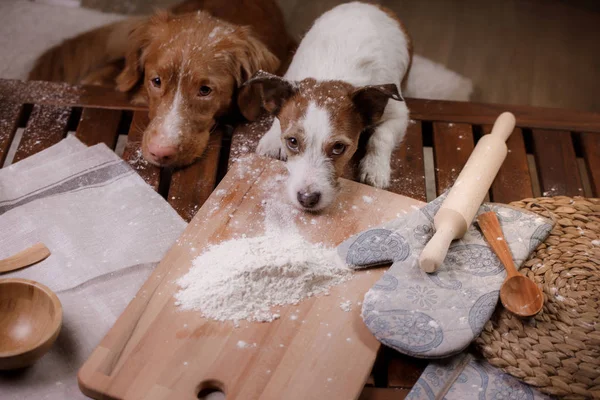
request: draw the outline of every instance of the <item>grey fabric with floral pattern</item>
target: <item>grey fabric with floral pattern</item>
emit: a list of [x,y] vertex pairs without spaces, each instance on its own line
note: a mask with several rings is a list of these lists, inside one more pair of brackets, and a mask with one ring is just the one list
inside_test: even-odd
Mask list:
[[[417,260],[423,248],[434,232],[433,217],[444,199],[443,195],[422,208],[377,228],[365,231],[343,242],[338,248],[338,253],[347,264],[356,269],[394,262],[391,267],[364,297],[362,315],[367,326],[382,343],[408,355],[424,358],[441,358],[461,352],[480,333],[485,323],[489,320],[498,300],[500,287],[506,275],[503,267],[477,228],[472,224],[463,238],[452,243],[445,261],[436,273],[428,274],[419,269]],[[528,256],[548,235],[553,226],[551,221],[529,212],[503,205],[485,203],[478,212],[496,211],[516,263],[519,267]]]
[[463,353],[449,359],[435,361],[429,364],[405,400],[434,400],[438,398],[448,400],[498,400],[502,399],[519,400],[547,400],[551,398],[511,376],[492,366],[484,360],[474,358],[470,353]]

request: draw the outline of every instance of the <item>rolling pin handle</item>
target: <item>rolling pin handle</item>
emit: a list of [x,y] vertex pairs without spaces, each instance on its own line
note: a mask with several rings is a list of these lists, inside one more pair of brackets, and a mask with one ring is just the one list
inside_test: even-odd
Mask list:
[[423,250],[419,259],[419,265],[422,270],[428,273],[433,273],[439,268],[445,259],[450,245],[455,236],[456,232],[452,229],[442,227],[436,231]]
[[513,131],[516,123],[516,120],[513,114],[509,112],[503,112],[497,119],[494,124],[490,135],[497,137],[504,142],[509,138]]

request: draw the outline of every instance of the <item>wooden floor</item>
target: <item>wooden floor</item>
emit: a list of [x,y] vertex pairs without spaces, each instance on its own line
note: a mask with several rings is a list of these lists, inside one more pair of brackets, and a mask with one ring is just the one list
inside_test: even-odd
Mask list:
[[[377,2],[395,11],[404,22],[413,38],[416,52],[472,79],[476,86],[475,101],[558,107],[600,112],[600,1],[518,0],[489,1],[473,0],[381,0]],[[299,38],[314,19],[343,0],[280,0],[291,32]]]
[[[404,22],[413,37],[416,52],[442,64],[472,79],[476,87],[474,101],[556,107],[600,112],[600,0],[485,0],[375,0],[379,3],[394,10]],[[290,32],[299,39],[321,13],[343,2],[339,0],[278,0],[285,15]],[[127,13],[146,12],[156,5],[165,6],[179,0],[81,0],[85,6]]]

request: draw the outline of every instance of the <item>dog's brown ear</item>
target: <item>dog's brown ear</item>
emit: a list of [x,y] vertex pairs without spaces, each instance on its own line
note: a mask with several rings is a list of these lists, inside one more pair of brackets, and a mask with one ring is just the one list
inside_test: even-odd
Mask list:
[[233,46],[232,51],[237,63],[236,80],[239,87],[252,76],[260,70],[273,73],[277,70],[280,64],[280,60],[268,49],[264,43],[257,38],[249,27],[239,27],[229,38]]
[[260,114],[261,109],[265,109],[268,113],[276,115],[285,101],[295,94],[297,90],[295,84],[281,77],[259,70],[248,80],[243,85],[238,95],[238,105],[244,117],[251,121],[256,119]]
[[237,86],[239,89],[237,98],[238,106],[242,114],[249,120],[255,120],[262,112],[261,96],[258,87],[250,86],[242,86],[242,84],[259,71],[265,71],[269,73],[273,73],[279,68],[280,60],[267,48],[265,44],[255,37],[250,27],[239,27],[229,36],[224,44],[230,56],[231,71],[236,81]]
[[131,31],[128,38],[128,44],[125,59],[125,66],[123,70],[116,79],[118,90],[124,92],[132,90],[139,82],[143,77],[144,71],[145,53],[152,40],[152,34],[151,29],[155,26],[162,23],[168,22],[170,16],[167,12],[161,11],[150,18],[139,22]]
[[355,106],[360,113],[366,126],[369,126],[379,122],[383,114],[385,108],[390,98],[397,101],[404,101],[399,92],[396,84],[386,84],[382,85],[376,85],[360,87],[354,91],[351,95],[352,100]]

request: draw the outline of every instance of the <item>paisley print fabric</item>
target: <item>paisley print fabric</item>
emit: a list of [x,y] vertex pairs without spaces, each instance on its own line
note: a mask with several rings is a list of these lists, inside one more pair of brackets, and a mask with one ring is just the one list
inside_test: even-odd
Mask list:
[[470,354],[465,352],[449,359],[435,361],[429,364],[406,398],[408,400],[433,400],[437,398],[442,398],[446,400],[550,400],[551,398],[511,376],[492,366],[484,360],[476,358]]
[[401,261],[407,258],[411,250],[408,243],[403,236],[398,235],[396,232],[385,229],[374,229],[362,233],[352,244],[348,250],[346,257],[346,261],[350,264],[356,264],[361,266],[365,266],[381,264],[382,260],[387,260],[384,262],[395,261]]

